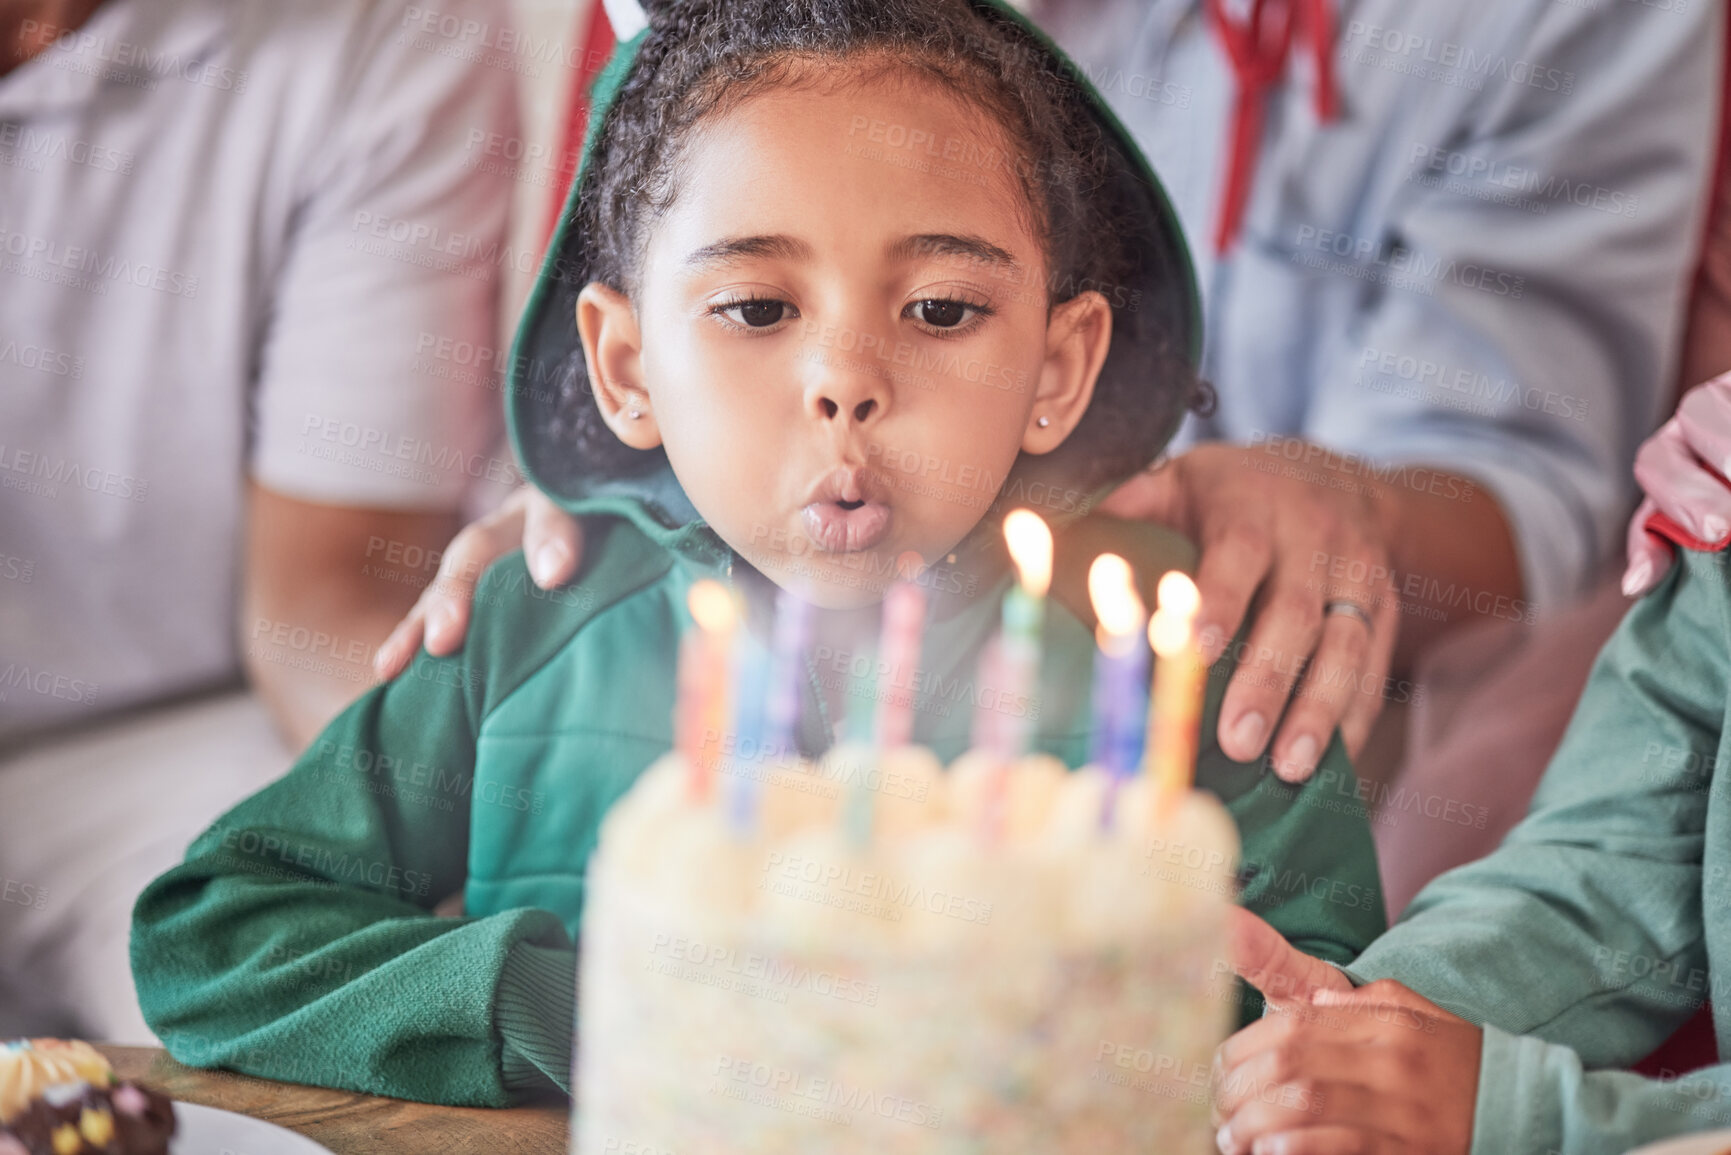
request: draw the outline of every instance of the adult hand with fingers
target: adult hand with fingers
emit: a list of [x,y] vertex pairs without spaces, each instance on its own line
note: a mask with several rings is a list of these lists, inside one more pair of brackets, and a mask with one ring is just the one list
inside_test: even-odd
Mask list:
[[[1120,487],[1102,506],[1106,512],[1164,523],[1191,537],[1200,546],[1197,580],[1202,596],[1200,624],[1207,660],[1215,661],[1249,618],[1249,629],[1234,654],[1237,666],[1221,709],[1218,740],[1223,752],[1238,761],[1254,760],[1271,746],[1275,770],[1285,781],[1303,781],[1312,774],[1337,727],[1353,756],[1361,749],[1380,710],[1399,628],[1399,603],[1390,585],[1389,513],[1370,486],[1317,484],[1308,476],[1288,476],[1290,465],[1273,446],[1210,444],[1193,449]],[[1326,467],[1332,464],[1320,451],[1314,455]]]
[[374,668],[379,677],[389,680],[407,668],[423,640],[429,653],[444,656],[458,651],[466,634],[476,585],[488,565],[520,546],[524,550],[531,577],[540,588],[550,590],[569,580],[577,572],[582,552],[581,523],[530,484],[513,492],[494,512],[470,524],[457,534],[441,557],[437,575],[374,655]]
[[1240,975],[1267,995],[1271,1013],[1230,1037],[1216,1052],[1214,1117],[1218,1149],[1225,1155],[1344,1155],[1370,1152],[1464,1155],[1471,1148],[1482,1039],[1482,1030],[1390,979],[1353,989],[1345,974],[1291,947],[1274,929],[1250,913],[1238,909],[1232,931],[1234,964]]
[[1629,524],[1623,592],[1629,597],[1641,596],[1656,586],[1674,562],[1674,552],[1669,542],[1646,529],[1649,518],[1656,513],[1663,514],[1697,540],[1722,549],[1731,533],[1731,435],[1731,372],[1694,387],[1685,394],[1675,414],[1642,445],[1636,456],[1635,475],[1647,495]]

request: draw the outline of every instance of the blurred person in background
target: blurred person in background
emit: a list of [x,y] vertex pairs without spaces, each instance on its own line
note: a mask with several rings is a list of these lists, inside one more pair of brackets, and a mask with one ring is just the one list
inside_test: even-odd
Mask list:
[[7,0],[0,24],[0,1034],[75,1033],[118,1042],[150,1041],[132,992],[126,946],[132,901],[222,810],[286,769],[295,751],[371,681],[370,654],[433,571],[426,559],[481,507],[480,489],[517,480],[499,445],[501,396],[462,351],[495,348],[511,180],[474,142],[515,139],[519,104],[507,12],[493,0],[451,0],[436,11],[387,0],[274,4],[258,0]]

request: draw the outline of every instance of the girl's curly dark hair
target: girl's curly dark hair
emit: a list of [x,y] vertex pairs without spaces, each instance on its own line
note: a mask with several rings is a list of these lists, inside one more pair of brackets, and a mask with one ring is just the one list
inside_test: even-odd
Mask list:
[[[1114,158],[1074,76],[1050,68],[1051,55],[1017,24],[991,7],[960,0],[662,0],[646,4],[649,30],[614,100],[597,126],[576,202],[572,249],[560,255],[554,272],[570,289],[597,280],[630,296],[637,287],[650,230],[677,198],[677,164],[682,147],[700,122],[775,86],[826,84],[825,78],[912,68],[961,96],[1002,126],[1016,154],[996,158],[1019,180],[1047,256],[1048,283],[1028,288],[1046,294],[1049,306],[1097,288],[1114,308],[1114,344],[1087,415],[1065,446],[1046,459],[1075,491],[1089,492],[1144,467],[1171,433],[1181,412],[1207,396],[1180,348],[1189,334],[1153,332],[1159,322],[1143,297],[1150,270],[1129,267],[1127,238],[1147,235],[1146,207],[1122,204],[1122,190],[1107,180]],[[662,451],[637,451],[622,444],[600,419],[579,346],[557,372],[558,390],[551,426],[535,434],[559,452],[547,454],[546,474],[566,463],[574,474],[626,477],[653,472],[666,462]]]

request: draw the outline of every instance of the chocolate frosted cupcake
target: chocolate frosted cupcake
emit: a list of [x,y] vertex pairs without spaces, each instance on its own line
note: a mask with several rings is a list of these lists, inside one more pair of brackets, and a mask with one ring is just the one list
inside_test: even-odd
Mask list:
[[169,1099],[134,1083],[118,1081],[106,1059],[87,1043],[38,1038],[0,1043],[0,1155],[167,1155],[169,1140],[175,1129],[173,1109]]

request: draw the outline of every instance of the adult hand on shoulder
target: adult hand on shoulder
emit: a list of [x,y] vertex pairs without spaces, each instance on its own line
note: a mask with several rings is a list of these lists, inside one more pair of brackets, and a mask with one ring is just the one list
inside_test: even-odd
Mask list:
[[1731,534],[1731,489],[1724,479],[1731,474],[1731,372],[1698,385],[1685,394],[1675,414],[1639,448],[1633,472],[1646,494],[1629,526],[1623,592],[1630,597],[1640,596],[1655,587],[1673,563],[1672,546],[1643,528],[1653,512],[1663,512],[1697,539],[1716,543]]
[[[1351,755],[1361,750],[1381,706],[1399,627],[1399,603],[1392,590],[1388,521],[1370,486],[1357,483],[1340,458],[1314,446],[1288,439],[1263,446],[1212,444],[1196,447],[1119,487],[1101,507],[1108,514],[1160,522],[1184,533],[1200,545],[1197,579],[1202,601],[1199,621],[1207,660],[1219,658],[1248,615],[1252,623],[1220,712],[1218,738],[1222,750],[1236,761],[1260,758],[1273,735],[1273,763],[1284,781],[1303,781],[1312,774],[1337,725]],[[1291,697],[1291,705],[1277,736],[1271,728]],[[1296,462],[1286,455],[1293,445],[1303,448]]]
[[478,578],[492,562],[521,545],[528,560],[531,577],[542,589],[553,589],[575,574],[583,551],[580,523],[533,486],[523,485],[495,511],[460,530],[443,554],[436,577],[374,655],[375,672],[386,680],[405,670],[424,639],[428,652],[442,656],[459,650],[467,630]]
[[1470,1150],[1483,1032],[1399,984],[1385,979],[1354,990],[1343,973],[1292,948],[1272,927],[1250,913],[1237,909],[1232,930],[1235,968],[1270,998],[1271,1013],[1230,1037],[1216,1053],[1214,1121],[1222,1155],[1363,1155],[1368,1153],[1462,1155]]

